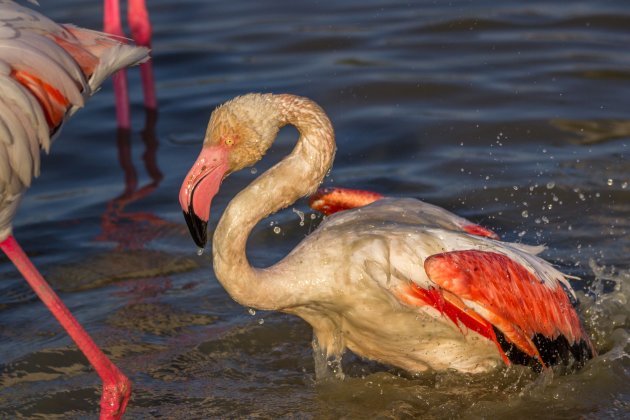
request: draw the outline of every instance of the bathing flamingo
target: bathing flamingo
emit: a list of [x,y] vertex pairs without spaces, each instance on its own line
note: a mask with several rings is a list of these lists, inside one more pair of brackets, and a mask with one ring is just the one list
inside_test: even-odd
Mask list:
[[212,114],[200,154],[181,186],[179,200],[196,245],[204,247],[211,202],[225,176],[260,161],[282,125],[295,125],[300,136],[292,152],[234,197],[220,218],[213,237],[213,261],[216,277],[237,302],[250,307],[299,315],[313,327],[317,373],[331,374],[320,361],[339,361],[346,348],[360,356],[414,372],[453,369],[463,372],[485,372],[501,365],[524,364],[538,370],[560,362],[582,364],[596,353],[563,287],[573,291],[564,275],[536,255],[540,248],[498,241],[489,237],[469,234],[462,230],[463,219],[437,207],[411,199],[382,198],[366,206],[333,214],[281,261],[267,268],[251,267],[246,256],[246,241],[254,226],[264,218],[314,191],[332,166],[335,150],[334,131],[324,111],[310,99],[290,95],[250,94],[236,98],[217,108]]
[[[132,38],[136,44],[151,49],[152,30],[146,5],[144,0],[128,0],[127,13],[127,19]],[[116,104],[116,112],[119,129],[130,130],[130,115],[128,95],[128,85],[126,73],[124,69],[113,75]],[[125,35],[122,27],[120,5],[120,0],[104,0],[104,31],[113,35],[124,41]],[[147,61],[140,65],[145,107],[150,112],[155,112],[157,108],[157,103],[152,65],[152,61]]]
[[119,418],[123,413],[130,395],[130,382],[100,350],[56,295],[22,250],[12,234],[12,221],[22,195],[40,171],[40,149],[49,150],[53,137],[58,133],[65,120],[75,112],[109,75],[121,68],[142,62],[148,58],[148,49],[124,45],[103,33],[68,25],[59,25],[37,12],[7,0],[0,0],[0,247],[18,269],[36,293],[76,343],[102,379],[101,418]]

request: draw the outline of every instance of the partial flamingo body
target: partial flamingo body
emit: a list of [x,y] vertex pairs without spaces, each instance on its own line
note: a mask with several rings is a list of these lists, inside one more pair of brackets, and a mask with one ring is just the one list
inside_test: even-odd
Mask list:
[[12,235],[12,219],[16,212],[21,196],[40,171],[40,149],[49,150],[53,137],[58,133],[65,120],[84,104],[85,100],[100,86],[104,79],[120,68],[139,63],[148,58],[148,49],[124,45],[102,33],[67,25],[59,25],[37,12],[7,0],[0,1],[0,247],[18,269],[36,293],[73,339],[103,380],[103,392],[101,400],[101,418],[119,418],[125,410],[131,389],[130,382],[102,352],[76,320],[35,268]]
[[180,203],[196,244],[204,246],[211,201],[225,176],[260,160],[282,126],[292,123],[301,135],[292,153],[254,181],[229,203],[214,232],[213,253],[215,275],[233,298],[245,306],[296,314],[311,324],[314,330],[314,349],[322,358],[338,360],[346,349],[364,357],[414,372],[454,369],[463,372],[484,372],[505,364],[518,363],[541,369],[558,362],[582,364],[596,353],[563,287],[571,289],[565,276],[535,254],[543,248],[494,240],[495,234],[469,234],[465,228],[469,222],[438,207],[413,199],[370,196],[371,204],[333,214],[281,261],[264,269],[250,266],[244,246],[252,229],[260,220],[315,190],[331,166],[335,150],[333,129],[324,111],[311,100],[290,95],[247,95],[236,98],[216,109],[212,115],[200,155],[187,176],[180,191]]
[[[144,0],[128,0],[127,13],[127,19],[132,38],[137,45],[151,48],[152,29],[147,8]],[[119,128],[130,130],[130,113],[128,95],[128,84],[126,70],[121,70],[113,76],[116,102],[116,114]],[[104,0],[104,32],[117,36],[119,40],[124,41],[125,37],[121,19],[120,0]],[[155,92],[155,85],[153,72],[152,61],[148,61],[140,65],[145,107],[154,112],[157,108],[157,100]]]
[[[309,196],[309,206],[325,215],[330,215],[337,212],[365,206],[386,197],[375,192],[363,190],[335,187],[319,188],[314,195]],[[418,201],[426,207],[426,212],[444,221],[450,229],[460,229],[470,234],[496,239],[500,239],[499,235],[490,230],[451,213],[441,208],[425,202]]]

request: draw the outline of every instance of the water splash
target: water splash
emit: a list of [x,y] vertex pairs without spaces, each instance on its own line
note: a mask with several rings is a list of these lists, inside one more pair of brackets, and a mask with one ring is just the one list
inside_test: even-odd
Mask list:
[[197,253],[198,256],[202,256],[204,252],[204,248],[198,248],[196,253]]
[[315,372],[315,377],[318,382],[327,381],[331,379],[343,380],[345,376],[342,367],[342,359],[340,355],[331,356],[327,356],[324,350],[320,345],[315,334],[312,340],[313,353]]
[[298,215],[300,219],[300,223],[299,224],[300,226],[304,226],[305,218],[304,212],[301,211],[294,208],[291,210]]

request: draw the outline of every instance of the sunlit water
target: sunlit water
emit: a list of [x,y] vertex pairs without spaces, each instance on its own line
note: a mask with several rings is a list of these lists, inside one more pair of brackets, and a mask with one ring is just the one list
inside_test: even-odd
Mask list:
[[[157,126],[146,128],[137,71],[131,71],[134,129],[130,138],[116,137],[112,92],[109,84],[67,126],[43,164],[43,173],[25,198],[15,225],[15,234],[82,323],[135,384],[128,418],[286,417],[347,418],[479,418],[604,418],[628,416],[630,409],[630,263],[630,165],[628,160],[630,136],[630,10],[625,0],[602,2],[494,2],[260,1],[152,0],[155,66],[160,107]],[[540,376],[518,366],[487,375],[427,374],[415,377],[352,357],[344,359],[344,382],[315,383],[310,328],[296,317],[245,309],[232,301],[214,279],[209,251],[198,256],[183,221],[177,201],[178,186],[198,152],[210,110],[220,102],[249,91],[289,92],[313,97],[329,112],[337,131],[338,154],[327,184],[371,189],[388,195],[420,197],[494,229],[508,240],[549,245],[544,255],[567,273],[583,278],[572,282],[579,293],[578,310],[601,355],[574,374],[552,371]],[[0,257],[0,417],[83,417],[97,414],[99,379],[6,259]],[[249,243],[249,256],[258,267],[274,263],[319,223],[303,201],[259,224]],[[214,202],[211,229],[232,196],[291,149],[296,133],[287,128],[265,162],[228,179]],[[101,24],[99,0],[42,1],[42,9],[54,18],[96,28]]]

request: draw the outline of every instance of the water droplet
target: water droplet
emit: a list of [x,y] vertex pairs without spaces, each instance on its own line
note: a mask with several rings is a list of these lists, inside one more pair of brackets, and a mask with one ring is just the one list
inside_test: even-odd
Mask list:
[[249,308],[248,311],[248,313],[252,316],[253,316],[257,313],[256,312],[253,308]]
[[304,226],[304,221],[305,219],[304,212],[301,211],[294,208],[293,207],[293,212],[297,214],[299,216],[300,220],[300,226]]
[[555,182],[551,181],[549,182],[548,182],[546,186],[547,186],[547,189],[553,189],[555,186]]
[[198,248],[197,251],[197,255],[200,256],[203,254],[204,250],[203,248]]
[[523,237],[526,233],[525,231],[522,231],[518,233],[519,238],[520,237]]
[[521,214],[523,218],[527,218],[529,215],[527,210],[523,210]]
[[513,186],[513,188],[516,192],[519,188],[518,186]]
[[252,175],[253,174],[256,174],[257,172],[257,168],[253,167],[252,167],[250,171]]
[[275,226],[273,229],[273,231],[275,234],[279,234],[281,232],[281,228],[279,226]]
[[264,323],[264,318],[263,320],[262,318],[258,320],[258,324],[261,325],[265,324]]
[[613,179],[609,179],[608,178],[607,183],[608,186],[612,186],[613,184]]
[[312,220],[313,220],[317,217],[315,213],[311,213],[310,217],[311,219]]
[[626,189],[628,186],[628,182],[626,182],[624,181],[621,185],[622,189]]

